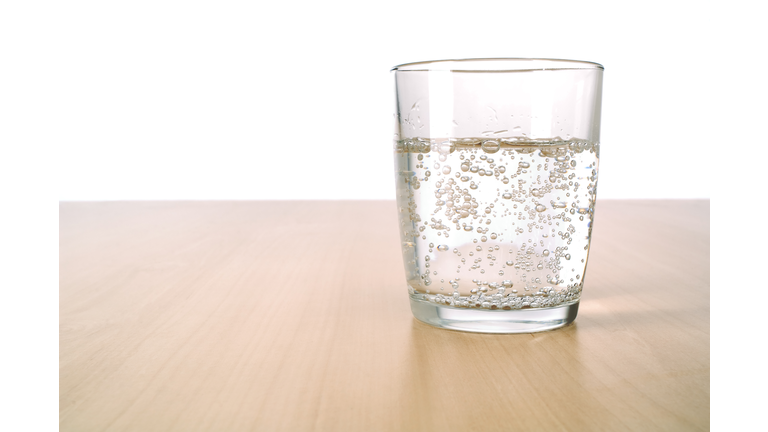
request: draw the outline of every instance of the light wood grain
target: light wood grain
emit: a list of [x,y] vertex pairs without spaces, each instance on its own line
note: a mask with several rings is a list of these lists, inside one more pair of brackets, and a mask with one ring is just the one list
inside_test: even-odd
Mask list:
[[60,207],[60,425],[62,431],[238,431],[250,430],[395,431],[624,430],[709,430],[709,201],[598,201],[591,254],[579,314],[574,324],[551,332],[513,335],[472,334],[432,328],[412,318],[405,288],[394,202],[146,202],[62,203]]

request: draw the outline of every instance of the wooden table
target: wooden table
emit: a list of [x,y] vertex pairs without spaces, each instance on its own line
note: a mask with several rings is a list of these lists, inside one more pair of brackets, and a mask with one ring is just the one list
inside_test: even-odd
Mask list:
[[223,202],[127,202],[61,203],[60,208],[60,425],[62,431],[234,431],[251,430],[394,431],[627,430],[709,430],[709,200],[630,201],[598,201],[588,272],[578,317],[573,325],[549,332],[512,335],[473,334],[437,329],[416,321],[410,312],[403,273],[394,201]]

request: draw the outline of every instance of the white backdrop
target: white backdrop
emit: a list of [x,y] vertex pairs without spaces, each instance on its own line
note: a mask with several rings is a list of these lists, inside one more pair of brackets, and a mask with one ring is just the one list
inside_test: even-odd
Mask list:
[[710,133],[727,95],[719,82],[719,67],[704,60],[727,43],[711,24],[723,18],[715,8],[695,9],[663,0],[631,6],[621,2],[397,1],[367,4],[363,2],[259,2],[133,1],[129,2],[65,2],[37,10],[25,8],[29,25],[19,26],[14,37],[20,41],[18,78],[27,86],[15,89],[20,99],[9,115],[24,136],[52,155],[58,174],[51,185],[59,200],[175,199],[393,199],[392,116],[392,65],[413,61],[476,57],[536,57],[587,60],[605,65],[601,162],[598,194],[600,198],[709,198],[707,148],[722,138]]
[[[0,288],[0,333],[9,353],[1,368],[20,381],[7,398],[2,422],[47,422],[40,430],[56,428],[58,352],[58,200],[204,199],[394,199],[392,152],[392,66],[410,61],[476,57],[545,57],[595,61],[605,65],[601,162],[598,198],[707,198],[714,189],[717,203],[713,208],[713,353],[713,407],[719,408],[719,429],[760,420],[760,398],[747,398],[741,383],[766,383],[764,357],[750,330],[764,327],[764,314],[754,297],[731,298],[732,286],[744,294],[761,287],[762,254],[749,252],[768,243],[765,232],[749,221],[760,213],[741,213],[748,208],[760,209],[767,136],[764,14],[759,2],[740,0],[725,2],[508,1],[270,2],[248,1],[27,1],[0,1]],[[735,214],[748,222],[736,225]]]

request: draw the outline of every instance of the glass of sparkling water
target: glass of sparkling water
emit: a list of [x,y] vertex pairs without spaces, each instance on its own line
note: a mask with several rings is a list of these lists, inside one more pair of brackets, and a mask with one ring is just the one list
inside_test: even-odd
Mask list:
[[395,134],[394,138],[396,190],[404,268],[412,312],[417,319],[437,327],[474,332],[495,333],[537,332],[565,326],[575,320],[584,283],[594,216],[600,143],[599,138],[603,66],[597,63],[567,60],[509,58],[431,61],[405,64],[393,67],[396,89]]

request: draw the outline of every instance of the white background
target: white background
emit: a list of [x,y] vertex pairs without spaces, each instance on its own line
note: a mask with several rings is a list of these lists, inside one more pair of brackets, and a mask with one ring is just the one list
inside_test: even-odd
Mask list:
[[[760,397],[748,397],[765,382],[763,345],[764,311],[758,309],[765,283],[762,224],[753,224],[765,202],[762,190],[767,132],[764,14],[759,2],[591,1],[399,1],[381,2],[81,1],[45,2],[29,0],[0,2],[0,309],[1,370],[0,417],[9,430],[52,430],[58,423],[58,201],[63,200],[201,199],[393,199],[391,66],[411,61],[476,57],[542,57],[597,61],[605,66],[601,163],[598,198],[713,198],[712,297],[713,430],[750,429],[762,410]],[[677,248],[685,254],[685,245],[658,245]]]
[[732,31],[741,31],[717,8],[670,2],[479,1],[303,2],[268,2],[132,1],[128,2],[65,2],[17,11],[24,24],[14,27],[8,48],[16,63],[8,75],[15,104],[5,120],[22,131],[19,152],[30,153],[42,163],[49,157],[57,174],[50,186],[59,200],[211,199],[394,199],[392,143],[393,81],[389,68],[400,63],[434,59],[480,57],[541,57],[597,61],[605,66],[599,198],[709,198],[709,147],[724,139],[715,129],[730,105],[728,84],[743,77],[724,75],[725,65],[716,53],[736,54]]

